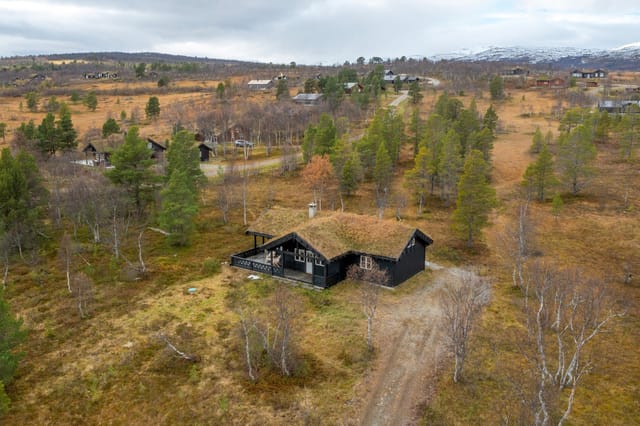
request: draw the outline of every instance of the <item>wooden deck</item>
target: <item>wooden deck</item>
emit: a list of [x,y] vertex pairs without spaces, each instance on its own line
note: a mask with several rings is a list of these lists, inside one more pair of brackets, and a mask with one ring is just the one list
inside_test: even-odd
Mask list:
[[232,266],[234,266],[253,271],[265,274],[288,279],[306,284],[312,285],[312,275],[304,272],[287,268],[272,267],[267,261],[263,252],[244,257],[236,256],[232,256]]

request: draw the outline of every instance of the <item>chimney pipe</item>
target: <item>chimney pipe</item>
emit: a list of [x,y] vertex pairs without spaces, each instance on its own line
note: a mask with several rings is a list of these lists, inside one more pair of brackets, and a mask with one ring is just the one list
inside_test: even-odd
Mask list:
[[315,202],[313,202],[308,204],[309,212],[309,218],[312,219],[315,217],[316,213],[316,208],[317,206]]

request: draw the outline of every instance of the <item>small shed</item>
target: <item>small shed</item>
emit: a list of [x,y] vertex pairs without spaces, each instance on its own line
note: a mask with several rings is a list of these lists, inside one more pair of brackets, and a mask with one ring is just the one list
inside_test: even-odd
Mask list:
[[200,161],[203,162],[208,162],[210,159],[211,155],[214,151],[214,149],[212,144],[208,142],[201,142],[198,146],[198,148],[200,152]]

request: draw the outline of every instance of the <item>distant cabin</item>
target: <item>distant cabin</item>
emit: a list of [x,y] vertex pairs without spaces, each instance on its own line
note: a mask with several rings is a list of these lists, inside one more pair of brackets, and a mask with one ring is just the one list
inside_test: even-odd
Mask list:
[[571,72],[571,76],[575,78],[587,79],[602,78],[606,78],[607,74],[608,73],[604,70],[598,69],[594,71],[590,71],[578,70],[576,69]]
[[295,96],[292,99],[295,103],[308,106],[318,105],[323,98],[323,94],[319,93],[300,93]]
[[272,88],[274,84],[272,80],[252,80],[248,82],[248,88],[251,90],[266,90]]
[[315,205],[311,204],[308,211],[274,208],[263,213],[249,228],[245,233],[253,237],[253,248],[231,256],[231,265],[249,270],[302,282],[321,288],[327,288],[345,279],[349,268],[353,265],[362,269],[371,269],[374,264],[389,275],[386,286],[395,287],[421,271],[425,268],[426,248],[434,242],[430,237],[418,229],[394,220],[381,220],[376,217],[339,212],[315,212]]
[[164,152],[165,152],[167,148],[163,145],[150,138],[147,138],[147,146],[152,152],[151,158],[158,160],[163,159],[164,157]]
[[598,102],[598,109],[600,112],[617,113],[640,113],[640,101],[636,100],[625,100],[621,101],[613,100],[603,100]]

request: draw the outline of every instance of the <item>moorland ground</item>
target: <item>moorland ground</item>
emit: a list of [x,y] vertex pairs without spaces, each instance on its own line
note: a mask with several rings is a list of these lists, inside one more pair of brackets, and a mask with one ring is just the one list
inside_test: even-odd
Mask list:
[[[508,99],[494,103],[501,125],[494,147],[492,181],[499,200],[481,244],[470,251],[451,229],[451,209],[434,197],[420,216],[411,202],[398,207],[403,219],[428,233],[436,240],[427,257],[447,268],[475,266],[493,282],[493,297],[472,337],[464,382],[451,383],[450,364],[437,333],[438,283],[447,272],[425,271],[393,291],[382,291],[375,332],[375,355],[368,354],[364,340],[365,323],[355,282],[343,282],[323,293],[296,287],[295,293],[303,307],[296,335],[301,358],[298,375],[286,379],[269,370],[255,385],[245,376],[238,327],[239,299],[260,311],[280,283],[265,277],[249,281],[246,272],[223,265],[220,273],[210,274],[203,265],[207,259],[226,261],[230,254],[249,247],[239,207],[231,210],[229,223],[223,223],[214,198],[219,184],[213,176],[203,196],[197,236],[190,247],[179,249],[166,246],[161,235],[145,233],[148,274],[133,281],[124,278],[106,250],[83,243],[81,253],[95,275],[94,305],[89,319],[79,318],[57,263],[53,242],[40,253],[40,263],[16,262],[5,295],[30,331],[16,381],[7,389],[14,403],[3,421],[9,424],[191,424],[288,424],[293,423],[330,424],[392,424],[396,421],[436,424],[495,424],[516,418],[517,405],[511,374],[528,367],[515,342],[522,331],[521,294],[514,289],[499,236],[514,219],[523,172],[534,157],[528,152],[535,127],[558,134],[559,120],[551,113],[560,95],[554,91],[531,88],[510,90]],[[600,335],[590,353],[594,365],[577,394],[571,421],[577,424],[634,424],[640,417],[639,289],[621,282],[623,264],[640,265],[640,166],[620,161],[615,140],[598,145],[597,174],[583,195],[574,198],[563,192],[564,208],[557,218],[549,202],[530,205],[537,231],[536,250],[538,259],[555,259],[566,265],[580,265],[587,273],[605,277],[618,310],[626,312]],[[89,111],[84,105],[69,103],[79,136],[125,110],[128,117],[135,109],[140,117],[155,83],[78,81],[68,89],[108,91],[125,84],[141,92],[130,95],[99,94],[97,111]],[[203,89],[194,92],[158,93],[162,111],[158,121],[140,119],[141,135],[168,140],[174,122],[194,123],[198,111],[213,105],[217,81],[186,81],[172,84]],[[256,169],[248,188],[248,217],[253,220],[268,206],[304,207],[312,195],[300,188],[297,173],[282,176],[275,168]],[[7,144],[17,124],[33,119],[37,124],[45,114],[26,111],[23,98],[1,96],[0,121],[8,123]],[[375,215],[371,184],[364,184],[346,203],[346,210]],[[187,363],[166,349],[158,334],[168,335],[181,349],[199,355],[199,363]],[[394,189],[402,193],[402,172],[411,166],[411,149],[406,146],[394,178]],[[425,90],[421,106],[424,118],[430,113],[441,90]],[[246,95],[256,102],[274,102],[274,92]],[[486,92],[475,99],[481,112],[492,104]],[[267,157],[260,146],[252,158]],[[363,125],[353,125],[351,131],[361,135]],[[409,109],[404,102],[398,109],[408,117]],[[463,105],[469,105],[471,95],[461,95]],[[389,208],[385,214],[393,218],[396,209]],[[324,208],[339,208],[334,201]]]

